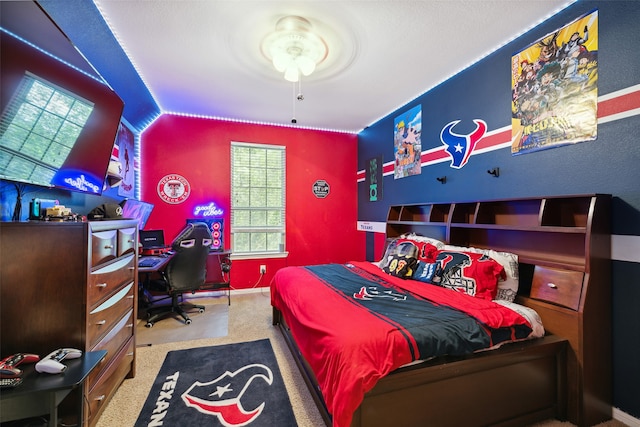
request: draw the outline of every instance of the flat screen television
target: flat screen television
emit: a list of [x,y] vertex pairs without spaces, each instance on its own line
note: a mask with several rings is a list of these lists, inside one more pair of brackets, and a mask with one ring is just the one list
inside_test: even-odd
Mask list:
[[3,30],[0,34],[1,93],[0,140],[0,179],[58,188],[98,195],[102,192],[124,105],[121,99],[107,85],[47,54],[21,39]]
[[122,217],[126,219],[138,219],[138,230],[143,230],[144,229],[152,211],[154,207],[153,204],[133,199],[124,199],[120,204],[123,210]]

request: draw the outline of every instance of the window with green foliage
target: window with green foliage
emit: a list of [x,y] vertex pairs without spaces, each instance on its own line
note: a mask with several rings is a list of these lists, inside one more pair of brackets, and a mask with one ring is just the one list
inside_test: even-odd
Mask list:
[[285,147],[262,144],[231,142],[231,236],[233,253],[239,255],[252,255],[285,253]]
[[7,177],[43,185],[49,185],[56,171],[65,161],[93,109],[93,104],[58,88],[51,84],[30,74],[26,74],[22,79],[20,85],[0,119],[0,177]]

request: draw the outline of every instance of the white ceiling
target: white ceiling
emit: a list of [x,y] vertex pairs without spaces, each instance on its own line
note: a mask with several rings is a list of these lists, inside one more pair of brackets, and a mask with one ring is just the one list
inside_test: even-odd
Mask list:
[[[163,112],[290,125],[294,116],[299,127],[330,129],[358,132],[475,62],[568,5],[575,0],[349,0],[345,1],[197,0],[93,0]],[[260,52],[260,41],[275,28],[276,20],[287,15],[297,15],[308,19],[333,45],[326,61],[311,76],[302,78],[300,90],[284,79]],[[294,100],[299,91],[305,96],[303,101]]]

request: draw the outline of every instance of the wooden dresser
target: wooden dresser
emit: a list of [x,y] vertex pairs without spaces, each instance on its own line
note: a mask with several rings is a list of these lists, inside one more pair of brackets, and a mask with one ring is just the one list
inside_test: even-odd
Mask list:
[[[2,357],[19,352],[34,353],[43,356],[60,347],[70,347],[85,350],[107,350],[107,355],[99,367],[88,377],[85,388],[84,425],[93,426],[123,380],[135,376],[135,335],[137,296],[137,261],[138,233],[136,221],[120,220],[82,223],[64,222],[0,222],[0,333]],[[64,401],[59,411],[64,419],[78,417],[73,413],[65,413]]]

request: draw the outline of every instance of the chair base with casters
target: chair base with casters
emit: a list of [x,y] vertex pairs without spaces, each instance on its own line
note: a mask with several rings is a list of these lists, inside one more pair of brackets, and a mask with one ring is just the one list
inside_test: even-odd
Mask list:
[[[147,283],[151,291],[155,291],[165,294],[164,298],[150,301],[151,307],[147,307],[147,322],[146,327],[152,327],[155,322],[174,313],[182,317],[186,324],[190,324],[191,320],[185,310],[196,308],[201,312],[205,310],[204,306],[183,302],[183,294],[194,293],[202,287],[206,279],[206,263],[212,241],[211,233],[206,223],[196,222],[187,225],[172,242],[172,254],[163,271],[160,271],[161,279]],[[165,299],[170,299],[172,304],[162,305],[156,303]]]
[[186,311],[188,310],[197,309],[199,313],[203,313],[205,310],[205,306],[181,301],[183,298],[183,294],[173,294],[171,297],[171,304],[157,306],[151,307],[146,309],[147,321],[144,327],[151,328],[156,321],[165,318],[173,314],[177,314],[183,318],[186,325],[190,325],[192,321]]

